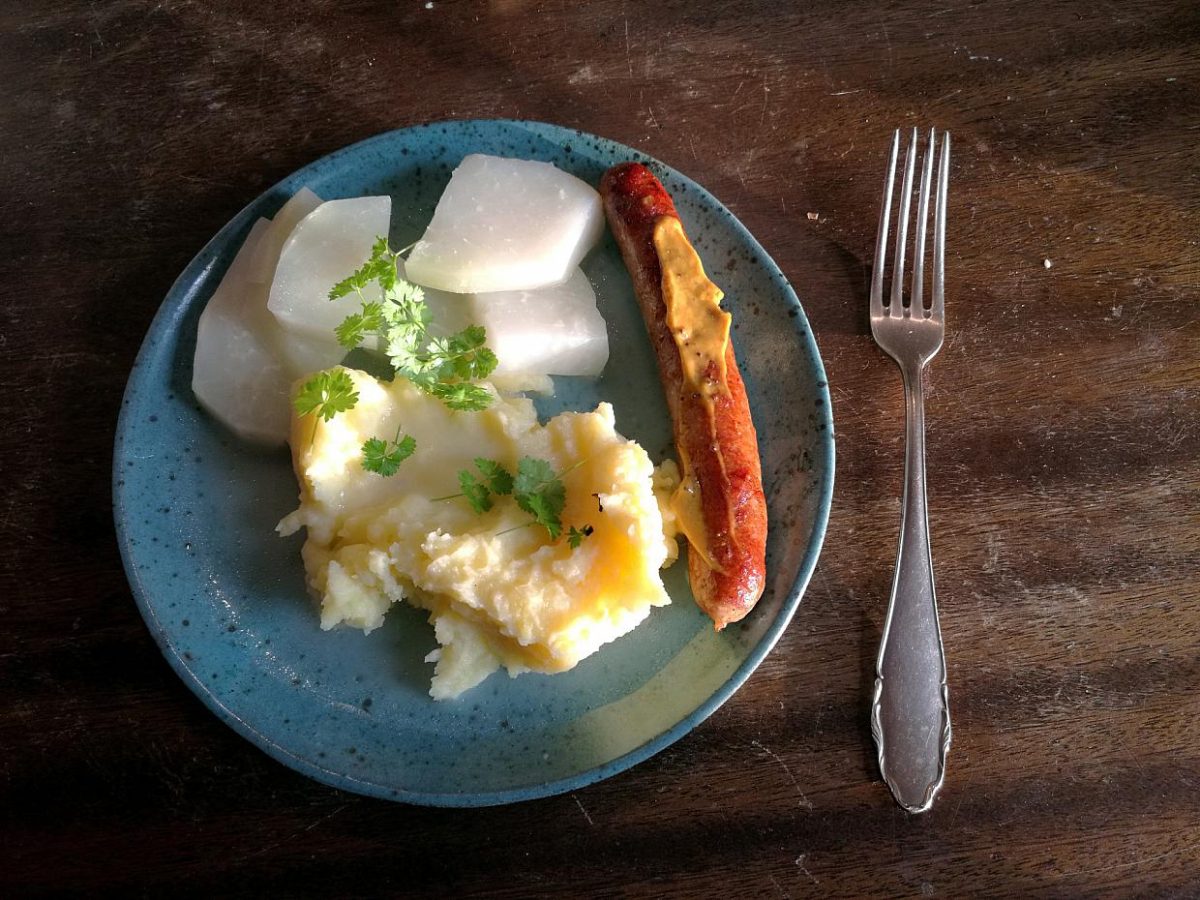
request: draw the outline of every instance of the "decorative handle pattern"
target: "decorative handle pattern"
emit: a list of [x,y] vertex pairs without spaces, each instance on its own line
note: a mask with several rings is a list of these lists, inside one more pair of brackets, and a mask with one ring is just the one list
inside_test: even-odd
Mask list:
[[922,363],[903,367],[906,402],[906,444],[901,528],[895,573],[876,671],[877,676],[871,718],[881,772],[898,803],[912,813],[928,811],[943,780],[951,735],[946,665],[937,611],[926,504]]

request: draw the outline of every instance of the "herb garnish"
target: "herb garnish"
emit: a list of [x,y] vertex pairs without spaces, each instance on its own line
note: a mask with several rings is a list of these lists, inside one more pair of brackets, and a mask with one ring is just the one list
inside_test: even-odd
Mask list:
[[331,369],[316,373],[303,385],[293,400],[294,408],[301,417],[315,412],[312,440],[315,436],[317,422],[321,420],[328,422],[338,414],[351,409],[356,405],[359,398],[352,379],[344,369]]
[[[469,469],[460,470],[457,477],[462,492],[433,499],[441,501],[464,497],[478,515],[492,509],[495,496],[512,495],[519,508],[531,517],[531,521],[515,528],[539,525],[545,528],[551,540],[558,540],[563,530],[561,514],[565,505],[565,488],[562,477],[583,463],[577,463],[557,474],[547,460],[524,456],[519,462],[516,476],[499,462],[482,458],[475,459],[474,463],[482,478]],[[572,526],[568,533],[568,542],[574,550],[595,530],[589,524],[580,529]]]
[[[329,292],[330,301],[357,294],[362,302],[359,312],[346,317],[335,331],[340,345],[352,350],[369,337],[376,336],[395,373],[440,400],[451,409],[469,411],[484,409],[492,403],[493,395],[475,382],[489,376],[497,364],[496,356],[486,345],[486,329],[473,324],[454,334],[443,337],[429,334],[431,316],[421,288],[399,277],[400,253],[391,250],[385,237],[379,237],[373,246],[370,259],[356,271],[335,285]],[[368,300],[363,291],[373,282],[378,283],[382,300]]]
[[391,442],[376,438],[370,438],[362,446],[362,466],[365,470],[387,477],[394,475],[403,461],[412,455],[416,448],[416,441],[410,434],[401,438],[401,431],[399,427],[394,438]]

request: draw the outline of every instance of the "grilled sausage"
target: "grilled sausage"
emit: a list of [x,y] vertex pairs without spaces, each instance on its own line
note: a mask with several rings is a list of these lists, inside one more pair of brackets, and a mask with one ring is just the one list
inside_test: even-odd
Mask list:
[[[673,203],[661,182],[642,164],[626,163],[611,168],[602,179],[601,192],[608,221],[631,276],[656,357],[673,424],[674,437],[685,484],[698,489],[704,553],[693,539],[688,563],[691,586],[698,605],[713,619],[717,630],[746,616],[764,590],[767,517],[756,434],[731,341],[725,341],[724,359],[701,361],[700,375],[688,378],[684,355],[696,335],[672,330],[663,274],[664,266],[654,232],[665,217],[679,218]],[[713,303],[710,312],[723,318]]]

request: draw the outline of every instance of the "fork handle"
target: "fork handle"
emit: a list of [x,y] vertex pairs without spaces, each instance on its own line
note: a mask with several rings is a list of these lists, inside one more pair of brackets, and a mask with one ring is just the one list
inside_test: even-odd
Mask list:
[[928,810],[942,782],[951,735],[945,658],[937,612],[926,505],[924,411],[921,363],[902,367],[906,401],[906,440],[904,486],[898,554],[891,595],[876,669],[876,681],[871,720],[881,773],[899,804],[912,813]]

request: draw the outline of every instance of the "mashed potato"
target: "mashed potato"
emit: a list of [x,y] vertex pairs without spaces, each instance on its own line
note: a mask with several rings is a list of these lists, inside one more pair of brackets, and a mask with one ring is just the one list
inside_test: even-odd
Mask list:
[[[369,631],[379,626],[391,604],[403,600],[428,611],[440,647],[428,660],[437,662],[430,694],[437,699],[454,698],[502,666],[510,672],[562,672],[643,621],[653,607],[670,603],[658,572],[677,556],[673,517],[663,511],[679,477],[672,464],[655,469],[643,448],[615,432],[612,407],[604,402],[591,413],[565,413],[539,425],[531,400],[500,398],[481,412],[454,412],[401,379],[385,384],[358,370],[347,369],[359,395],[357,406],[324,423],[310,416],[292,421],[291,446],[300,488],[300,507],[279,524],[281,535],[308,528],[302,555],[310,588],[320,600],[322,629],[346,625]],[[546,459],[562,477],[566,490],[563,526],[591,526],[595,531],[575,550],[563,539],[552,543],[542,526],[520,527],[531,521],[510,497],[499,497],[490,511],[477,515],[464,499],[435,500],[459,492],[457,473],[479,456],[495,460],[515,472],[521,457]],[[417,451],[388,479],[362,470],[361,446],[368,437],[392,438],[399,428],[416,439]]]

